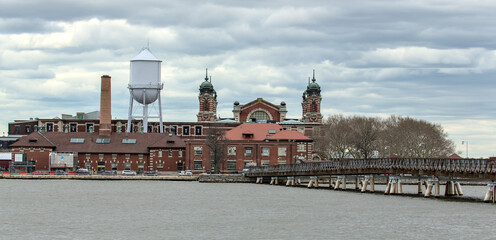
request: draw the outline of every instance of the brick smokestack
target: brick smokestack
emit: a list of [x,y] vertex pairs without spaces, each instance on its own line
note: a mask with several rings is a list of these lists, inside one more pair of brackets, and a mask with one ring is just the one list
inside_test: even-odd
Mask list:
[[100,114],[99,135],[101,135],[110,136],[111,132],[111,77],[107,75],[103,75],[101,78],[101,93],[100,110]]

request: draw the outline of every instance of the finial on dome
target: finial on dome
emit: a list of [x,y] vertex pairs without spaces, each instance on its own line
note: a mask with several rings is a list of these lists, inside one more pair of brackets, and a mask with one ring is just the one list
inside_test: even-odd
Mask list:
[[208,68],[206,68],[206,72],[205,81],[208,81],[209,80],[208,75]]
[[312,81],[315,82],[316,81],[315,76],[315,69],[313,69],[313,76]]

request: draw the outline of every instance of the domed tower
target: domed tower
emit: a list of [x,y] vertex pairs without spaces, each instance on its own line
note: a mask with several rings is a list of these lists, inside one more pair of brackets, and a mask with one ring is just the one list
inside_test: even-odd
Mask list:
[[211,82],[211,76],[209,80],[208,73],[208,69],[206,69],[206,73],[205,80],[200,86],[199,91],[200,91],[198,99],[199,99],[199,112],[197,115],[197,121],[216,121],[217,95],[215,91]]
[[321,101],[322,99],[320,92],[321,92],[320,86],[316,83],[315,74],[315,70],[313,70],[313,77],[310,83],[310,79],[307,87],[303,94],[302,109],[303,112],[302,119],[303,122],[312,122],[321,123],[323,118],[320,112]]

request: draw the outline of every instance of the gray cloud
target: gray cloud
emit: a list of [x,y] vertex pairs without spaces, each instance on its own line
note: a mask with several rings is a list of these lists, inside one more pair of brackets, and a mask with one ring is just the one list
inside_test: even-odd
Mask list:
[[[25,0],[21,1],[3,1],[0,10],[0,93],[1,108],[0,129],[6,129],[8,121],[32,117],[53,117],[61,114],[97,110],[99,106],[99,77],[104,74],[112,75],[112,116],[123,118],[127,116],[129,97],[127,86],[129,78],[129,62],[149,40],[152,52],[163,61],[162,76],[165,86],[163,94],[164,118],[170,121],[196,121],[198,87],[204,79],[204,69],[208,67],[219,99],[218,113],[223,117],[232,117],[232,103],[237,100],[243,104],[260,97],[277,104],[284,100],[288,105],[288,117],[301,118],[301,95],[314,68],[323,94],[322,113],[364,114],[372,116],[405,115],[445,124],[456,142],[471,139],[479,145],[473,156],[489,156],[496,145],[491,136],[496,124],[489,124],[496,116],[495,110],[496,36],[495,18],[496,4],[489,2],[451,1],[311,1],[218,1],[214,2],[182,1],[103,1],[91,0],[82,2]],[[468,122],[478,127],[465,128]]]

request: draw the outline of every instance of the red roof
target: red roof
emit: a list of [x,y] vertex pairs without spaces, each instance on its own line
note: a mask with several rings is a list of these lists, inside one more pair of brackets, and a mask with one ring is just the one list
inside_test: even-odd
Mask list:
[[270,140],[278,140],[276,139],[283,140],[302,140],[311,141],[312,139],[299,132],[295,130],[284,130],[282,131],[275,133],[277,134],[270,135],[266,138]]
[[451,155],[447,158],[452,159],[462,159],[462,157],[455,153]]
[[281,125],[272,123],[244,123],[226,132],[226,139],[231,140],[237,141],[242,140],[261,141],[270,140],[291,140],[308,141],[312,140],[301,133],[297,131],[285,130]]
[[[184,140],[177,136],[171,136],[161,133],[122,133],[118,134],[116,133],[109,136],[100,136],[97,132],[93,133],[81,132],[70,133],[56,132],[47,132],[43,133],[33,132],[32,134],[22,137],[15,143],[10,146],[15,147],[23,147],[27,148],[32,147],[54,147],[56,151],[63,152],[109,153],[148,153],[150,148],[185,148]],[[97,143],[97,139],[110,139],[110,143]],[[71,139],[84,139],[83,143],[71,143]],[[135,143],[123,143],[122,139],[134,139]]]

